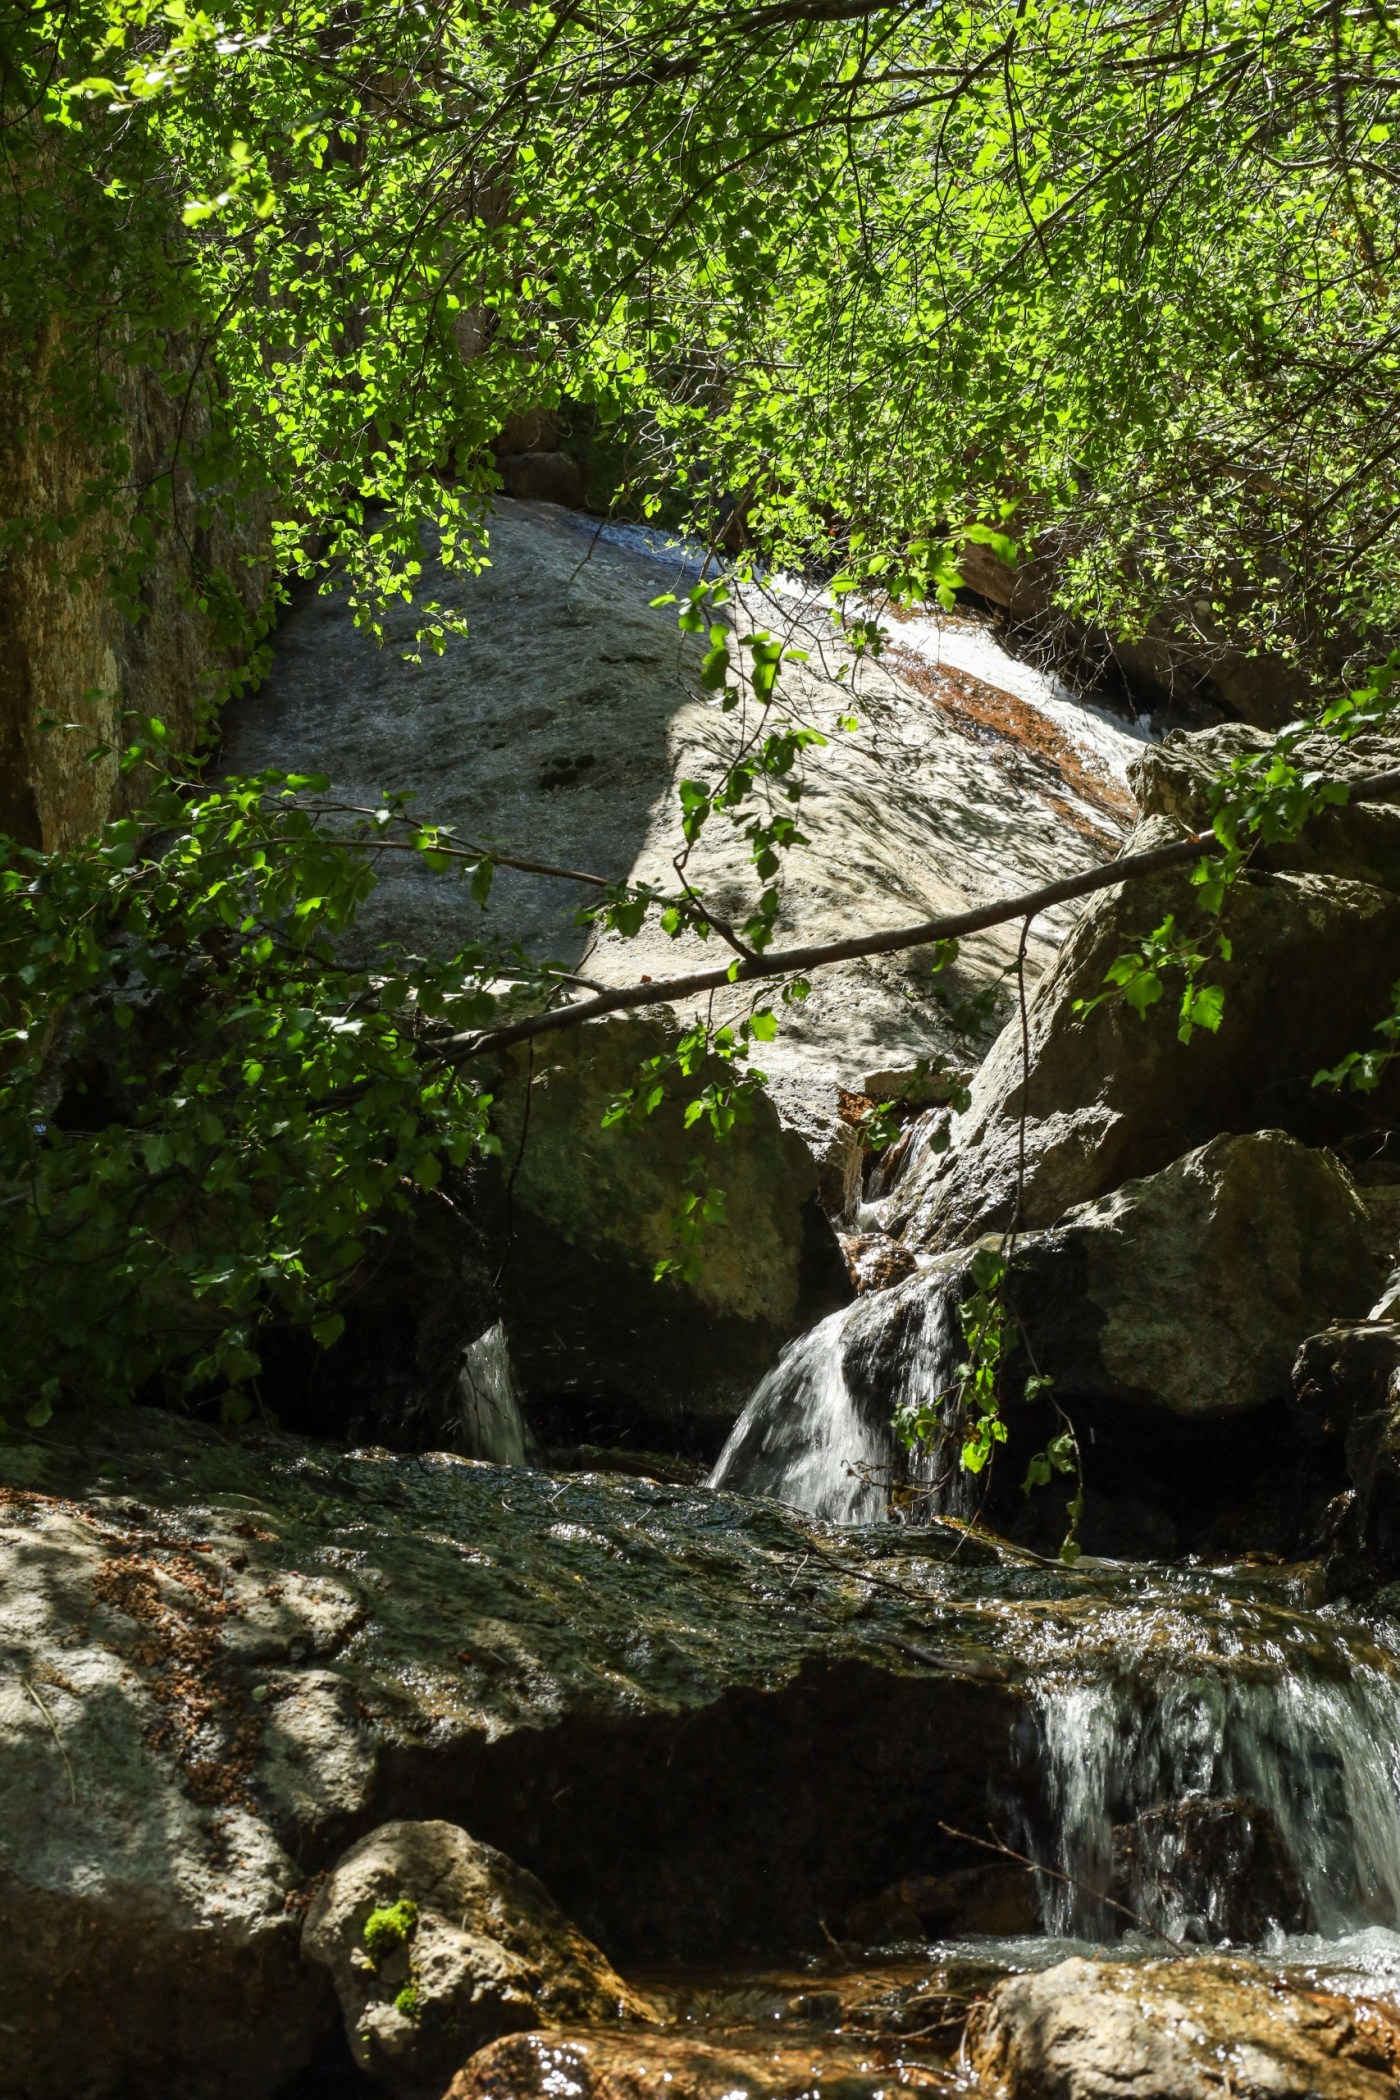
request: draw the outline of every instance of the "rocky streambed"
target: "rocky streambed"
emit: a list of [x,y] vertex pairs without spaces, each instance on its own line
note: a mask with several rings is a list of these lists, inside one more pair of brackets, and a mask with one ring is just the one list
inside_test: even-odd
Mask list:
[[[490,1073],[503,1166],[445,1179],[396,1236],[326,1356],[271,1338],[263,1422],[237,1429],[140,1408],[76,1415],[1,1443],[0,2096],[17,2100],[445,2100],[790,2100],[955,2091],[1024,2100],[1371,2100],[1400,2094],[1400,1191],[1393,1078],[1365,1097],[1317,1089],[1317,1069],[1366,1044],[1400,969],[1400,811],[1358,806],[1257,857],[1232,897],[1223,1025],[1184,1043],[1170,998],[1139,1014],[1098,998],[1109,963],[1194,902],[1186,871],[1026,928],[1026,1013],[1007,988],[1018,928],[969,944],[947,978],[908,960],[840,969],[773,1047],[772,1089],[727,1153],[728,1214],[689,1275],[653,1281],[692,1142],[677,1101],[640,1129],[600,1130],[604,1107],[679,1026],[655,1010],[568,1032]],[[530,503],[501,505],[494,569],[472,584],[470,659],[412,672],[368,652],[333,599],[293,611],[272,681],[228,725],[232,762],[326,768],[349,802],[414,787],[425,815],[616,878],[663,879],[676,847],[675,781],[715,761],[722,729],[654,592],[689,580],[688,555]],[[1212,770],[1268,740],[1235,724],[1153,745],[1002,658],[981,623],[908,624],[881,665],[856,668],[791,600],[767,619],[809,647],[794,703],[831,735],[783,908],[808,936],[881,927],[1046,880],[1202,825]],[[953,1419],[910,1460],[891,1421],[956,1386],[979,1253],[1005,1260],[1007,1445],[989,1479],[960,1471]],[[635,951],[576,924],[574,896],[517,871],[495,899],[505,932],[597,984],[680,960],[668,942]],[[442,949],[475,924],[465,890],[387,871],[364,932]],[[1069,1481],[1025,1493],[1026,1466],[1064,1424],[1074,1432],[1077,1561],[1059,1558]],[[710,838],[692,871],[719,900],[740,888],[743,850]],[[1316,762],[1373,773],[1394,760],[1380,741]],[[885,1102],[903,1134],[876,1156],[868,1111]],[[857,686],[861,735],[837,730]]]
[[[350,2094],[366,2074],[395,2091],[474,2093],[955,2089],[973,2061],[1013,2068],[1077,2020],[1048,1989],[1098,1990],[1081,1957],[1151,1959],[1180,1944],[1253,1941],[1267,1968],[1208,1971],[1232,2022],[1303,2022],[1290,2046],[1312,2081],[1260,2092],[1385,2092],[1381,2016],[1358,2008],[1400,1982],[1400,1633],[1387,1618],[1326,1605],[1315,1570],[1057,1567],[953,1523],[850,1531],[767,1502],[638,1479],[329,1449],[266,1433],[230,1436],[140,1410],[3,1452],[7,1672],[0,1698],[0,1888],[7,1938],[0,2091],[30,2094]],[[1014,2092],[1177,2094],[1148,2049],[1141,2077],[1120,2086],[1015,2069]],[[1138,1913],[1125,1947],[1099,1895]],[[1040,1997],[1019,1997],[997,1977],[1036,1969]],[[370,1921],[398,1913],[399,1941]]]

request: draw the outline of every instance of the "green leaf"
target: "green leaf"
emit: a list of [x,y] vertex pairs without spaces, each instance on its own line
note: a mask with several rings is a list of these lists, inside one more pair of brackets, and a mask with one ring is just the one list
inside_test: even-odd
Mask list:
[[974,1283],[983,1291],[996,1290],[1007,1274],[1007,1264],[1004,1256],[998,1249],[982,1246],[974,1251],[969,1266]]

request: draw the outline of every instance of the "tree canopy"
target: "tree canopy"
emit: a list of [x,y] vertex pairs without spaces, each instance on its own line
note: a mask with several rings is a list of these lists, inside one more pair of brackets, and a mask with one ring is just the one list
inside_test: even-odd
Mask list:
[[[107,439],[102,497],[138,500],[128,554],[181,511],[267,492],[283,563],[354,560],[366,602],[416,579],[421,516],[436,513],[449,557],[475,549],[491,439],[509,409],[562,399],[613,435],[618,489],[704,532],[738,499],[752,540],[771,558],[922,582],[950,529],[1064,530],[1064,596],[1128,632],[1169,599],[1177,621],[1316,664],[1328,634],[1383,629],[1391,618],[1397,510],[1395,344],[1397,30],[1380,0],[1130,0],[1076,7],[1004,0],[977,9],[912,0],[644,0],[640,5],[244,4],[209,10],[148,0],[81,0],[12,11],[4,43],[6,342],[13,366],[41,370],[46,413],[78,412]],[[161,369],[190,412],[152,487],[125,489],[118,407],[123,366]]]

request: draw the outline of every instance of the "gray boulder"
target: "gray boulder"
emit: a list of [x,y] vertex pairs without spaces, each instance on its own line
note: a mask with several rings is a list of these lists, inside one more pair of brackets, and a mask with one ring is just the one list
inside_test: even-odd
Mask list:
[[1067,1394],[1140,1403],[1189,1419],[1229,1417],[1286,1396],[1300,1341],[1332,1318],[1353,1319],[1371,1302],[1377,1279],[1367,1243],[1364,1213],[1350,1180],[1330,1153],[1307,1148],[1280,1131],[1218,1137],[1154,1175],[1125,1183],[1111,1194],[1071,1211],[1055,1229],[1027,1238],[1016,1251],[1010,1296],[1031,1337],[1036,1361]]
[[[1211,784],[1218,773],[1233,761],[1270,752],[1275,739],[1242,723],[1228,723],[1192,735],[1174,730],[1158,745],[1150,746],[1129,766],[1129,778],[1143,817],[1168,817],[1198,832],[1211,822]],[[1400,805],[1365,802],[1318,811],[1294,842],[1260,848],[1257,863],[1269,871],[1339,875],[1390,891],[1400,891]],[[1310,735],[1296,749],[1296,761],[1302,768],[1347,781],[1400,769],[1400,739],[1367,731],[1344,746],[1328,735]]]
[[[820,1206],[818,1165],[804,1140],[761,1095],[727,1141],[715,1144],[705,1126],[686,1128],[681,1099],[670,1099],[644,1120],[603,1127],[610,1101],[638,1081],[644,1063],[674,1045],[679,1030],[668,1012],[618,1015],[511,1051],[497,1085],[496,1125],[502,1143],[500,1289],[517,1362],[528,1396],[587,1406],[590,1423],[602,1412],[623,1435],[638,1428],[713,1453],[757,1380],[783,1345],[853,1295],[837,1236]],[[698,1164],[710,1187],[723,1191],[723,1218],[704,1230],[693,1274],[656,1277],[658,1264],[681,1256],[680,1208]],[[712,1075],[701,1072],[686,1087],[695,1092]]]
[[381,1826],[354,1846],[333,1868],[308,1912],[302,1937],[302,1954],[333,1974],[353,2055],[364,2071],[406,2100],[437,2100],[453,2073],[474,2051],[502,2035],[540,2026],[649,2021],[656,2016],[649,2002],[621,1980],[601,1952],[570,1924],[534,1876],[452,1823],[403,1821]]
[[[654,534],[502,496],[490,521],[490,565],[470,578],[425,566],[424,591],[467,616],[471,633],[441,656],[406,664],[415,618],[407,606],[389,615],[384,650],[355,625],[344,596],[307,595],[280,620],[268,680],[225,711],[223,757],[230,768],[325,771],[343,800],[373,808],[395,787],[415,791],[414,812],[513,855],[674,891],[681,832],[680,780],[715,778],[734,752],[734,725],[699,684],[700,648],[653,599],[699,581],[704,555]],[[856,663],[838,639],[819,591],[805,606],[752,588],[731,604],[737,631],[768,630],[809,655],[782,673],[794,715],[830,739],[805,765],[801,844],[786,857],[778,944],[839,939],[978,904],[1088,868],[1120,845],[1130,806],[1121,771],[1138,742],[1087,711],[1082,730],[1042,679],[1050,712],[1014,697],[1024,673],[978,626],[956,619],[922,631],[901,622],[899,647]],[[1005,1007],[1004,967],[1016,954],[1017,928],[977,935],[935,980],[920,953],[860,958],[821,971],[760,1060],[821,1157],[813,1123],[836,1135],[838,1088],[941,1057],[961,1066],[979,1049],[953,1014],[992,991]],[[576,913],[597,891],[502,866],[484,915],[461,880],[429,875],[412,854],[390,854],[360,921],[363,936],[447,956],[491,931],[609,986],[717,963],[717,942],[669,938],[653,919],[634,941],[580,926]],[[721,911],[745,918],[758,894],[749,840],[717,817],[688,852],[687,876]],[[526,413],[502,435],[503,473],[566,476],[547,418]],[[1060,909],[1036,922],[1028,951],[1034,977],[1048,966],[1072,916]],[[752,986],[689,1002],[686,1012],[734,1022],[750,1009]],[[852,1162],[847,1141],[832,1163],[837,1181]],[[862,727],[851,735],[838,725],[855,707]]]
[[1003,1981],[969,2023],[970,2060],[989,2088],[1012,2100],[1218,2100],[1226,2092],[1236,2100],[1390,2100],[1400,2035],[1386,2014],[1336,1996],[1298,1986],[1255,1963],[1206,1957],[1174,1962],[1101,1962],[1075,1958],[1048,1970]]
[[[1310,1142],[1331,1142],[1362,1119],[1385,1118],[1391,1094],[1341,1097],[1314,1089],[1315,1073],[1372,1040],[1400,963],[1400,896],[1366,881],[1320,873],[1250,875],[1237,885],[1228,908],[1234,959],[1211,973],[1226,989],[1220,1032],[1179,1042],[1177,1004],[1170,991],[1142,1017],[1117,998],[1081,1011],[1105,991],[1106,971],[1172,914],[1188,929],[1198,908],[1187,871],[1172,872],[1102,894],[1089,905],[1030,1005],[1027,1087],[1019,1022],[1005,1028],[973,1082],[971,1106],[956,1124],[953,1148],[940,1155],[918,1140],[885,1207],[885,1226],[928,1248],[950,1247],[1011,1223],[1025,1148],[1019,1222],[1034,1229],[1135,1176],[1149,1174],[1220,1132],[1283,1125]],[[1144,848],[1182,836],[1181,826],[1161,816],[1145,822],[1131,843]]]

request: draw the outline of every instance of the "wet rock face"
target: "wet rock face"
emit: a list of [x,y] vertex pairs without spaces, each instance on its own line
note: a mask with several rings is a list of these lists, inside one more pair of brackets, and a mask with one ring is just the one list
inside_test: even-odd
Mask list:
[[1255,1942],[1275,1927],[1291,1933],[1310,1930],[1313,1922],[1277,1822],[1262,1801],[1237,1799],[1188,1799],[1149,1810],[1114,1832],[1114,1866],[1120,1900],[1149,1921],[1183,1940]]
[[[1020,1023],[1008,1024],[973,1082],[971,1107],[957,1122],[953,1147],[941,1156],[915,1141],[903,1177],[885,1206],[885,1225],[922,1247],[948,1248],[1009,1224],[1015,1206],[1025,1108],[1025,1178],[1020,1223],[1041,1228],[1131,1177],[1149,1174],[1218,1133],[1282,1126],[1309,1143],[1333,1143],[1364,1122],[1384,1121],[1395,1106],[1390,1099],[1344,1097],[1312,1086],[1316,1072],[1372,1040],[1375,1023],[1386,1012],[1400,944],[1400,894],[1375,880],[1316,870],[1250,875],[1236,886],[1229,905],[1233,960],[1211,973],[1227,992],[1221,1030],[1179,1042],[1177,1002],[1169,992],[1141,1017],[1117,998],[1096,1005],[1112,962],[1139,945],[1171,914],[1183,930],[1197,926],[1199,913],[1188,871],[1173,871],[1092,900],[1030,1005],[1028,1086],[1024,1086]],[[1128,850],[1166,843],[1183,835],[1175,820],[1157,816],[1141,825]],[[1390,880],[1390,863],[1367,869]]]
[[[937,1823],[978,1826],[1008,1768],[1020,1698],[983,1645],[993,1623],[953,1600],[937,1648],[928,1646],[929,1586],[956,1540],[938,1531],[881,1538],[878,1552],[786,1511],[654,1482],[335,1450],[268,1435],[228,1438],[169,1416],[133,1410],[56,1429],[51,1443],[0,1446],[0,1563],[8,1662],[0,1697],[0,2086],[31,2100],[264,2100],[340,2025],[329,1975],[299,1958],[302,1918],[315,1881],[359,1835],[395,1818],[447,1818],[537,1872],[578,1927],[619,1962],[822,1944],[821,1922],[909,1869],[936,1873],[946,1862]],[[994,1554],[968,1545],[956,1576],[972,1600]]]
[[1385,2017],[1328,1994],[1297,1988],[1254,1963],[1202,1958],[1179,1962],[1103,1963],[1077,1959],[1000,1984],[969,2026],[970,2058],[985,2083],[1011,2100],[1220,2100],[1224,2091],[1241,2100],[1390,2100],[1400,2036]]
[[566,1919],[534,1876],[453,1824],[439,1821],[389,1823],[360,1841],[337,1863],[313,1902],[302,1934],[305,1958],[332,1971],[354,2057],[362,2069],[404,2100],[437,2100],[447,2080],[468,2055],[498,2036],[537,2026],[650,2020],[654,2009],[619,1977],[603,1955]]
[[572,2100],[652,2100],[660,2093],[674,2100],[797,2100],[797,2095],[828,2092],[845,2100],[875,2100],[917,2092],[954,2094],[959,2085],[943,2067],[907,2059],[897,2063],[857,2042],[826,2039],[816,2045],[753,2038],[748,2046],[685,2036],[609,2036],[555,2031],[512,2036],[482,2051],[456,2075],[442,2100],[555,2100],[564,2093]]

